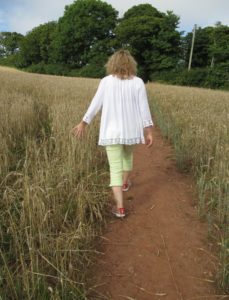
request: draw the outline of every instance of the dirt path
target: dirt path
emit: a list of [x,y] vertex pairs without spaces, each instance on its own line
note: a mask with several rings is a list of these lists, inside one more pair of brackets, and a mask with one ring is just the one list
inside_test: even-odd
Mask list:
[[107,299],[152,300],[156,299],[177,300],[208,300],[229,299],[229,296],[220,297],[214,282],[214,277],[218,262],[215,253],[211,251],[212,245],[207,238],[207,224],[198,220],[196,205],[196,199],[193,181],[190,177],[177,171],[173,157],[173,151],[166,141],[162,139],[158,129],[154,129],[155,140],[154,145],[151,149],[147,149],[143,144],[136,147],[134,159],[134,170],[132,176],[133,186],[125,195],[126,206],[129,211],[128,217],[122,221],[111,217],[105,233],[98,244],[98,251],[105,254],[99,254],[96,262],[91,271],[93,275],[89,284],[92,289],[91,299]]

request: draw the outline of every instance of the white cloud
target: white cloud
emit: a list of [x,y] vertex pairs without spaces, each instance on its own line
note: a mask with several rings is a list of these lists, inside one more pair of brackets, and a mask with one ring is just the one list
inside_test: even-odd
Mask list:
[[[210,25],[214,25],[217,21],[221,21],[224,24],[229,25],[229,20],[228,16],[229,8],[229,0],[107,0],[103,0],[111,5],[120,12],[120,16],[131,7],[140,4],[149,3],[161,11],[166,12],[167,10],[171,10],[180,17],[180,30],[190,31],[194,24],[204,27]],[[64,13],[64,6],[73,3],[73,0],[0,0],[0,31],[7,27],[9,31],[16,31],[24,34],[40,24],[43,24],[49,21],[58,20]]]
[[196,24],[202,27],[205,27],[209,25],[214,25],[217,21],[221,21],[224,25],[229,25],[229,19],[228,15],[229,9],[229,0],[145,0],[107,0],[108,4],[109,3],[122,13],[123,13],[129,8],[135,5],[141,4],[148,3],[155,7],[159,10],[165,12],[168,10],[172,10],[176,15],[180,16],[180,30],[189,30]]

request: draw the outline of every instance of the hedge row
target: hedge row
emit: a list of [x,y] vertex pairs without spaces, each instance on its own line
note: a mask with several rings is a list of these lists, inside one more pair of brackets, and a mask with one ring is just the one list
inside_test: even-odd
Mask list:
[[[229,63],[225,63],[219,65],[214,68],[196,68],[189,71],[187,69],[183,69],[165,72],[160,72],[152,73],[150,77],[150,81],[155,81],[172,84],[186,86],[205,87],[203,88],[222,89],[229,90]],[[48,74],[57,75],[78,77],[101,78],[105,76],[105,68],[100,66],[102,64],[89,64],[80,69],[72,69],[71,66],[64,64],[51,64],[39,63],[28,67],[24,70],[29,72],[36,73]],[[9,58],[0,59],[0,65],[11,66],[15,66],[15,57],[7,57]]]
[[151,76],[151,80],[178,85],[185,86],[191,86],[208,88],[219,89],[224,89],[229,90],[229,64],[225,63],[218,66],[214,68],[200,68],[192,69],[189,71],[187,70],[173,71],[165,73],[153,73]]

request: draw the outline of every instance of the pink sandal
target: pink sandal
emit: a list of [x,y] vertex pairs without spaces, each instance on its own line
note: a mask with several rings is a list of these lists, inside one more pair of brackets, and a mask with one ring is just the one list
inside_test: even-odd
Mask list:
[[125,208],[118,208],[114,207],[112,210],[112,212],[116,217],[121,218],[125,217],[126,213],[125,212]]
[[122,187],[122,191],[128,191],[130,188],[132,184],[130,180],[128,180],[126,184],[125,182]]

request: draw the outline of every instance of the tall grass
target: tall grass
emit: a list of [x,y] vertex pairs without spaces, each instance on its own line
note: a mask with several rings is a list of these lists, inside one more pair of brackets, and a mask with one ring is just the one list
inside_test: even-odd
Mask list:
[[175,148],[177,164],[182,170],[191,170],[195,176],[199,194],[198,211],[200,216],[204,217],[208,220],[209,228],[209,237],[213,237],[215,244],[220,245],[220,252],[221,264],[219,268],[217,277],[219,286],[229,292],[229,93],[204,89],[182,87],[154,84],[149,84],[148,89],[151,96],[150,101],[151,106],[154,113],[154,118],[165,136],[170,139]]
[[98,126],[98,120],[94,121],[84,141],[79,142],[70,133],[71,128],[80,121],[85,110],[95,91],[98,81],[90,80],[38,75],[33,75],[0,68],[0,140],[0,269],[0,299],[68,299],[86,299],[85,282],[85,271],[90,263],[90,254],[94,251],[91,241],[99,232],[104,221],[102,212],[107,200],[108,192],[107,185],[108,173],[104,164],[104,151],[97,146]]

